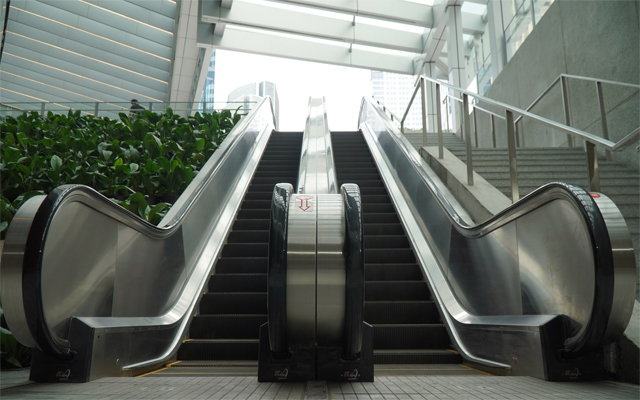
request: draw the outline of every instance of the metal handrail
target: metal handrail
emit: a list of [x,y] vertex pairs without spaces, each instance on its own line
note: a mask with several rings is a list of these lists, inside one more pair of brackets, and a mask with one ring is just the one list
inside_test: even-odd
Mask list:
[[[463,119],[462,124],[463,132],[467,145],[467,183],[473,186],[473,171],[470,137],[471,131],[468,111],[469,107],[469,97],[475,98],[477,102],[482,102],[503,109],[505,113],[504,119],[507,125],[507,131],[510,177],[511,183],[512,201],[516,202],[519,198],[519,190],[517,173],[516,148],[517,137],[515,114],[519,114],[520,118],[527,117],[564,132],[572,139],[576,137],[584,140],[586,144],[590,187],[590,191],[600,191],[600,183],[597,159],[596,146],[600,146],[609,151],[618,151],[629,146],[633,142],[640,138],[640,127],[615,143],[609,140],[570,126],[570,121],[564,124],[546,118],[496,100],[491,99],[435,79],[421,75],[415,85],[414,93],[407,107],[406,115],[412,104],[419,87],[424,89],[424,83],[429,82],[435,85],[436,99],[440,98],[440,87],[444,87],[462,94],[463,112],[461,113]],[[439,158],[443,158],[442,116],[439,99],[436,104],[437,127],[439,142]],[[426,103],[423,98],[423,116],[426,114]],[[560,81],[573,76],[567,75],[560,75]],[[426,132],[426,123],[423,118],[423,132]],[[603,81],[593,80],[600,86]],[[624,86],[636,87],[636,85],[626,84]],[[565,111],[567,115],[568,109],[565,101]],[[494,125],[494,117],[492,117],[492,130]],[[600,100],[601,109],[605,108]],[[601,89],[598,93],[601,97]],[[572,140],[568,143],[572,145]],[[476,108],[485,111],[484,109]]]
[[[596,94],[598,98],[599,108],[601,118],[602,134],[605,139],[609,139],[609,135],[603,96],[602,89],[602,84],[606,84],[634,88],[640,90],[640,85],[602,79],[565,74],[560,74],[525,110],[529,111],[556,86],[559,81],[561,85],[562,97],[565,121],[566,125],[571,125],[570,106],[567,79],[573,79],[596,83]],[[611,160],[611,153],[612,149],[606,149],[606,156],[607,160]],[[572,138],[568,138],[568,143],[570,147],[573,145]],[[523,118],[520,115],[515,121],[516,125]],[[629,147],[627,144],[621,148]]]
[[[76,102],[0,102],[0,106],[8,108],[4,110],[0,109],[0,116],[14,112],[21,113],[34,111],[43,114],[47,111],[58,113],[72,111],[79,111],[86,114],[97,116],[101,113],[109,113],[130,112],[130,102],[126,101],[120,102],[99,101],[93,102],[86,102],[78,101]],[[154,108],[157,110],[163,111],[170,107],[176,112],[204,112],[209,110],[209,106],[216,104],[229,105],[241,105],[248,104],[253,106],[260,101],[241,101],[209,102],[203,101],[201,102],[141,102],[140,104],[146,106],[148,111],[154,112]],[[223,107],[211,108],[211,110],[234,110],[234,108]],[[241,110],[248,113],[249,110]]]

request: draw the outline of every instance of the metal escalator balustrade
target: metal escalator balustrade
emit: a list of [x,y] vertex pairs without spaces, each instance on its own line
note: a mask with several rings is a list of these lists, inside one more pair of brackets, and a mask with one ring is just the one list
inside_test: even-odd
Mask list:
[[605,363],[600,349],[618,337],[628,324],[634,304],[635,262],[630,236],[619,210],[605,195],[590,193],[575,185],[555,183],[542,187],[485,222],[472,227],[444,184],[396,128],[381,108],[366,97],[361,108],[360,127],[396,207],[451,337],[455,347],[467,361],[493,369],[502,374],[527,375],[550,381],[602,379]]
[[445,327],[439,319],[439,315],[405,232],[361,132],[333,132],[332,137],[338,184],[349,182],[357,184],[362,194],[365,242],[365,320],[374,326],[374,358],[376,364],[433,364],[462,363],[462,357],[450,349],[450,340]]
[[254,175],[218,261],[208,284],[207,293],[203,294],[199,306],[199,311],[193,319],[189,331],[189,337],[180,348],[177,358],[183,363],[175,364],[175,368],[183,367],[189,360],[258,360],[258,337],[260,325],[267,322],[267,269],[271,197],[275,184],[286,182],[296,185],[302,138],[302,133],[273,132]]

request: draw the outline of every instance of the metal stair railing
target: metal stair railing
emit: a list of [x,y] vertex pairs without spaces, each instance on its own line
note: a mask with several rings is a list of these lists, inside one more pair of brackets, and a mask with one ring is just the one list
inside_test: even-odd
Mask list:
[[[525,117],[566,133],[568,137],[584,139],[586,145],[589,186],[590,191],[600,191],[600,182],[596,146],[600,147],[607,151],[619,151],[625,149],[640,138],[640,127],[636,129],[617,142],[586,132],[566,124],[560,123],[519,108],[482,96],[470,91],[421,75],[416,82],[414,92],[401,121],[401,128],[419,88],[422,93],[423,133],[426,132],[426,84],[435,85],[435,98],[440,100],[441,86],[462,96],[462,100],[450,94],[448,96],[462,102],[462,112],[461,112],[463,135],[466,144],[467,184],[473,185],[473,156],[471,148],[471,111],[475,115],[476,110],[490,114],[492,122],[494,133],[496,116],[505,122],[507,133],[507,143],[512,199],[514,203],[519,200],[519,189],[517,167],[516,149],[518,138],[516,123]],[[436,101],[436,106],[439,158],[443,158],[443,145],[442,118],[440,101]],[[474,104],[470,105],[469,98],[474,99],[476,104],[481,102],[502,110],[504,116],[479,107]],[[583,78],[597,83],[599,97],[602,93],[601,88],[601,83],[611,83],[612,81],[597,80],[589,78]],[[559,80],[575,77],[568,75],[560,75]],[[638,85],[624,84],[622,85],[640,88]],[[604,104],[601,100],[601,110],[605,109]],[[517,114],[519,119],[514,119]]]
[[[609,140],[609,131],[607,121],[606,111],[602,87],[603,84],[634,88],[640,90],[640,85],[632,84],[621,82],[580,76],[565,74],[560,74],[525,110],[530,111],[534,107],[555,87],[559,84],[562,95],[562,99],[564,119],[567,126],[571,126],[572,124],[569,89],[568,79],[595,83],[595,88],[599,111],[603,138]],[[567,135],[567,143],[569,147],[573,147],[573,136]],[[611,160],[611,150],[606,149],[606,160]],[[524,125],[520,130],[524,143]],[[522,120],[522,115],[515,120],[516,125]]]
[[[30,112],[38,112],[42,115],[50,111],[55,114],[59,114],[77,111],[79,111],[83,114],[98,116],[106,116],[112,118],[117,118],[119,113],[124,113],[129,114],[131,106],[130,102],[99,102],[0,102],[0,118],[8,116],[14,116]],[[151,112],[161,113],[166,112],[167,108],[171,108],[174,114],[185,116],[193,114],[197,112],[204,113],[226,110],[235,111],[243,115],[247,115],[257,105],[258,101],[230,101],[228,102],[141,102],[139,103]]]

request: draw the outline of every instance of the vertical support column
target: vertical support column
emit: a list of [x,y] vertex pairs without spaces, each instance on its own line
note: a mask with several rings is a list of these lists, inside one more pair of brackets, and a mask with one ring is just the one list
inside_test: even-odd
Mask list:
[[[427,130],[424,134],[423,145],[427,144],[426,133],[433,133],[437,131],[437,103],[439,103],[439,98],[436,94],[435,84],[426,81],[427,112]],[[435,79],[437,76],[436,66],[435,62],[430,62],[423,65],[423,72],[425,76]]]
[[99,102],[95,102],[94,109],[94,116],[97,117],[99,113]]
[[511,184],[512,200],[513,204],[519,200],[519,188],[517,172],[516,145],[514,119],[512,111],[506,109],[507,139],[508,137],[508,149],[509,165]]
[[435,84],[435,94],[437,101],[435,102],[436,106],[436,112],[437,116],[436,119],[437,123],[438,143],[438,149],[439,159],[443,159],[443,143],[442,120],[441,108],[440,97],[440,84]]
[[492,144],[493,148],[496,148],[496,141],[495,122],[495,117],[492,113],[490,116],[490,123],[492,138]]
[[463,98],[462,115],[464,127],[464,134],[466,145],[466,149],[467,181],[468,185],[473,185],[473,168],[472,155],[470,131],[470,117],[468,113],[468,107],[469,103],[467,94],[463,94]]
[[421,105],[422,127],[423,137],[423,141],[422,145],[427,147],[427,119],[426,88],[426,84],[425,80],[419,77],[420,81]]
[[487,14],[489,27],[488,31],[489,35],[491,56],[491,67],[492,81],[496,79],[501,70],[503,69],[507,62],[506,44],[504,36],[504,29],[501,9],[502,5],[499,0],[489,0],[487,4]]
[[45,113],[45,104],[47,103],[43,102],[41,104],[41,111],[40,113],[43,117]]
[[[603,95],[602,88],[602,84],[599,80],[596,84],[596,88],[601,119],[602,132],[603,138],[608,140],[609,138],[608,126],[607,121],[606,112]],[[606,158],[609,162],[612,158],[612,154],[610,150],[606,150]]]
[[[449,84],[461,88],[466,88],[465,62],[464,53],[463,31],[461,6],[457,5],[449,5],[446,10],[447,16],[447,40]],[[456,131],[460,128],[459,121],[463,122],[460,105],[455,101],[452,108],[453,114],[453,130]],[[449,93],[453,95],[456,93]]]
[[[564,111],[565,123],[567,126],[571,126],[570,110],[569,95],[568,91],[567,78],[564,76],[562,76],[560,81],[562,94],[563,110]],[[573,138],[570,134],[567,134],[567,143],[568,147],[574,147]]]
[[588,165],[589,183],[589,187],[590,191],[595,192],[600,192],[600,185],[599,170],[597,156],[597,150],[595,144],[590,142],[586,142],[587,158]]

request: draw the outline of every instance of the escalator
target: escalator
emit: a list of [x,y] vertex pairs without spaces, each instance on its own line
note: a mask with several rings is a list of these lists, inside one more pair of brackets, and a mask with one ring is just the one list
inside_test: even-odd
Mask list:
[[[328,188],[352,182],[360,188],[364,214],[365,321],[373,326],[376,369],[385,364],[450,364],[472,363],[500,373],[531,376],[548,380],[599,379],[602,362],[599,351],[623,332],[628,323],[635,298],[635,262],[628,230],[616,206],[605,197],[562,182],[544,186],[487,221],[471,227],[450,200],[452,196],[372,99],[364,99],[359,122],[361,132],[335,132],[327,149],[311,141],[321,157],[313,158],[318,170],[304,178],[297,174],[300,160],[308,159],[301,134],[274,132],[272,108],[266,98],[232,132],[159,225],[153,227],[90,189],[77,186],[60,187],[47,196],[34,197],[22,207],[9,230],[2,259],[2,301],[9,326],[19,341],[36,349],[30,379],[45,382],[84,382],[106,376],[133,376],[154,370],[178,356],[171,368],[222,367],[255,371],[259,350],[258,334],[267,318],[267,265],[270,196],[276,183],[288,182],[307,189],[306,194],[319,193],[321,170],[329,177]],[[327,293],[315,291],[315,300]]]
[[[172,369],[202,367],[216,368],[216,363],[192,363],[188,361],[214,360],[255,361],[247,365],[255,367],[258,353],[258,337],[260,325],[267,322],[267,265],[271,198],[274,186],[284,182],[296,185],[303,133],[273,132],[254,175],[213,273],[209,281],[207,292],[203,294],[199,304],[199,311],[192,320],[188,337],[181,346],[177,357],[180,362],[171,364]],[[248,364],[236,363],[236,367]],[[162,371],[166,375],[172,371]]]
[[332,139],[338,184],[353,183],[358,185],[362,194],[365,243],[365,320],[374,326],[374,357],[379,369],[381,364],[459,364],[463,361],[458,353],[450,349],[450,340],[444,324],[440,320],[438,312],[407,237],[361,132],[332,132]]

